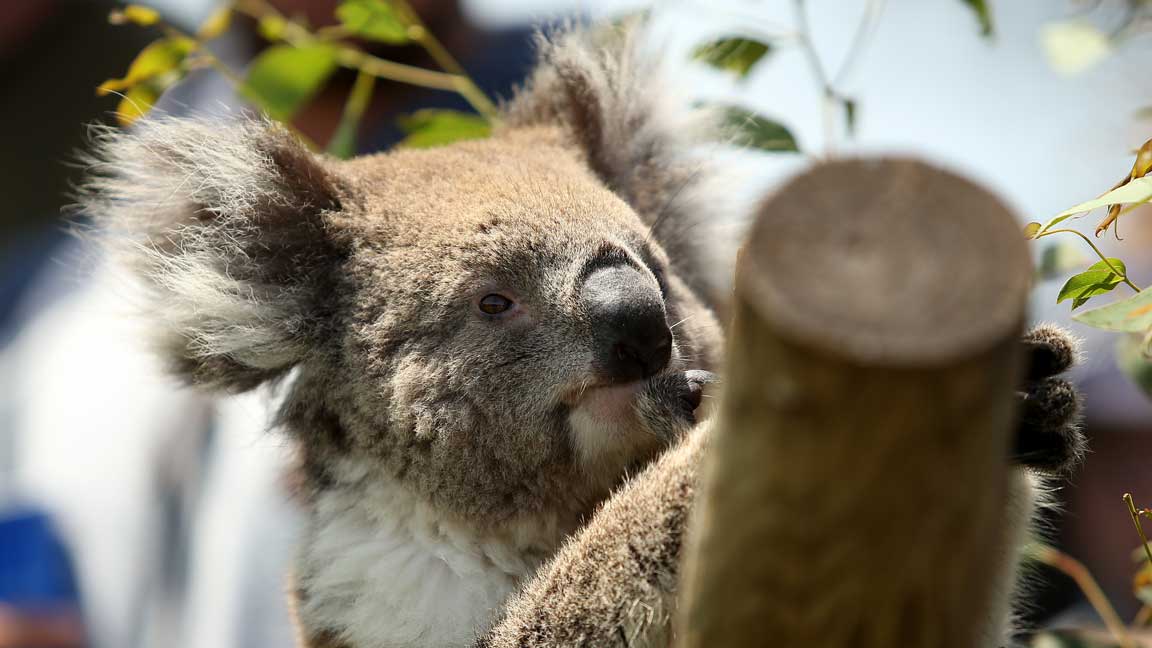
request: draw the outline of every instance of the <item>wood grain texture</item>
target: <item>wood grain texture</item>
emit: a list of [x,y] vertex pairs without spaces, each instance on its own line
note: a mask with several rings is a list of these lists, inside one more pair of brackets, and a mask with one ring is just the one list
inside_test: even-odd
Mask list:
[[764,203],[741,257],[724,390],[687,540],[677,634],[683,648],[749,646],[972,648],[985,642],[1013,555],[1004,510],[1011,475],[1005,459],[1020,361],[1019,345],[1029,278],[1028,252],[1011,214],[991,194],[962,179],[914,160],[833,161],[805,173]]

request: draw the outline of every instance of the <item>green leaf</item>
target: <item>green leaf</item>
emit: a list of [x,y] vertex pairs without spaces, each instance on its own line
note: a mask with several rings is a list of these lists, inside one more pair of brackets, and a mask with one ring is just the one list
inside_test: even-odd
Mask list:
[[1058,214],[1045,228],[1049,227],[1071,216],[1098,208],[1114,204],[1141,203],[1148,202],[1152,197],[1152,177],[1143,177],[1134,179],[1121,186],[1106,193],[1095,199],[1081,203]]
[[258,22],[257,29],[260,35],[265,39],[269,41],[277,41],[282,39],[287,23],[281,16],[273,14],[261,17]]
[[771,52],[772,48],[770,44],[750,39],[739,37],[725,37],[707,43],[698,47],[693,54],[693,58],[703,61],[716,68],[733,72],[740,78],[746,77],[750,71],[763,57]]
[[[1092,297],[1110,292],[1123,281],[1123,275],[1113,271],[1103,260],[1090,267],[1085,271],[1069,278],[1059,293],[1057,304],[1069,299],[1073,300],[1073,309],[1077,308],[1085,303]],[[1113,266],[1122,273],[1126,273],[1126,268],[1121,260],[1114,258],[1108,258]]]
[[1023,232],[1026,240],[1034,239],[1039,232],[1041,228],[1041,224],[1037,222],[1029,222],[1024,228]]
[[158,39],[140,51],[130,65],[126,75],[120,79],[108,79],[97,88],[97,94],[101,96],[130,89],[141,83],[177,70],[191,52],[195,50],[196,44],[193,40],[183,37]]
[[117,119],[121,126],[127,127],[148,113],[159,98],[161,92],[149,83],[142,83],[131,88],[126,91],[118,105],[116,113]]
[[980,26],[981,36],[990,37],[993,33],[993,24],[991,14],[986,0],[960,0],[966,5],[975,13]]
[[336,53],[331,46],[324,44],[315,44],[298,48],[287,45],[276,45],[268,48],[256,58],[249,69],[244,93],[273,118],[282,121],[288,120],[317,92],[336,68]]
[[1144,290],[1131,297],[1097,308],[1086,311],[1074,316],[1073,319],[1087,325],[1106,330],[1125,332],[1143,333],[1152,327],[1152,290]]
[[[1152,363],[1146,355],[1145,336],[1137,334],[1129,334],[1117,338],[1115,356],[1118,365],[1122,372],[1148,395],[1152,397]],[[1143,548],[1137,548],[1133,555],[1136,563],[1146,563],[1147,559]],[[1148,568],[1146,564],[1144,569]]]
[[1072,308],[1077,308],[1087,302],[1091,297],[1111,292],[1122,280],[1109,271],[1094,271],[1081,273],[1071,277],[1061,290],[1058,299],[1058,303],[1069,299],[1073,299]]
[[737,107],[726,107],[724,115],[724,120],[726,125],[736,131],[736,143],[741,145],[766,151],[779,152],[796,152],[800,149],[794,137],[786,127],[779,123],[745,109]]
[[393,44],[402,44],[409,41],[408,26],[392,5],[382,0],[344,0],[335,12],[341,22],[350,32],[367,39]]
[[857,104],[854,99],[842,98],[841,101],[843,105],[844,111],[845,126],[847,134],[851,137],[855,135],[856,131],[857,113]]
[[415,148],[426,148],[444,145],[463,140],[487,138],[491,131],[491,125],[483,118],[473,114],[450,110],[424,109],[398,119],[399,125],[408,135],[399,145]]
[[109,15],[109,21],[111,24],[118,25],[129,23],[144,27],[151,26],[159,22],[161,16],[155,9],[141,5],[129,4],[120,9],[115,9]]
[[232,17],[232,8],[226,5],[216,9],[201,25],[198,30],[197,35],[201,40],[211,40],[217,38],[227,31],[231,23]]

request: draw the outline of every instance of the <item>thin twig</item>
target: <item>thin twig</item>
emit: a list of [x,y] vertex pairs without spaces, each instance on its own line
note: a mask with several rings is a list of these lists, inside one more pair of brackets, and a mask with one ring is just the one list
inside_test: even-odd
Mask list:
[[873,34],[886,5],[886,0],[867,0],[863,16],[859,22],[848,49],[839,69],[832,77],[831,86],[840,87],[848,77],[867,42]]
[[1152,550],[1148,545],[1148,540],[1142,528],[1139,518],[1139,513],[1135,507],[1133,498],[1130,493],[1125,493],[1122,497],[1123,501],[1127,504],[1130,514],[1132,520],[1138,535],[1140,537],[1145,554],[1149,562],[1152,567]]
[[1032,554],[1037,560],[1062,572],[1074,580],[1102,620],[1115,640],[1124,648],[1137,648],[1126,627],[1100,587],[1089,571],[1081,562],[1062,552],[1050,547],[1039,547]]
[[1133,619],[1131,625],[1138,628],[1146,626],[1152,618],[1152,606],[1146,604],[1142,606]]
[[[191,63],[201,62],[205,63],[211,67],[231,84],[236,92],[242,94],[258,108],[264,112],[269,113],[268,107],[256,93],[248,91],[249,86],[245,80],[234,71],[209,49],[203,40],[182,30],[165,21],[160,21],[158,25],[168,38],[180,38],[187,39],[194,43],[194,57],[189,57]],[[282,124],[311,150],[320,151],[318,144],[286,121]]]
[[[433,89],[460,92],[461,82],[457,75],[399,63],[382,59],[350,46],[337,46],[336,54],[338,63],[345,67],[366,72],[382,79]],[[264,0],[237,0],[235,7],[237,11],[258,20],[273,17],[283,21],[283,37],[286,42],[297,47],[307,46],[320,42],[329,42],[328,35],[321,37],[295,22],[286,18],[274,7]]]
[[813,75],[821,91],[821,100],[825,155],[830,156],[834,151],[835,139],[835,130],[833,108],[837,99],[837,94],[819,57],[814,45],[805,7],[805,0],[794,0],[795,18],[797,29],[797,40]]
[[406,0],[392,0],[393,5],[400,10],[409,26],[408,35],[423,47],[440,67],[446,72],[454,76],[456,84],[455,88],[477,111],[491,122],[498,122],[498,110],[481,89],[477,86],[459,63],[427,27],[419,16],[411,7]]
[[1120,271],[1086,235],[1074,229],[1052,229],[1037,234],[1034,238],[1039,239],[1052,234],[1061,233],[1071,233],[1078,236],[1087,243],[1109,269],[1118,276],[1132,289],[1137,292],[1141,292],[1141,289],[1128,278],[1125,272]]

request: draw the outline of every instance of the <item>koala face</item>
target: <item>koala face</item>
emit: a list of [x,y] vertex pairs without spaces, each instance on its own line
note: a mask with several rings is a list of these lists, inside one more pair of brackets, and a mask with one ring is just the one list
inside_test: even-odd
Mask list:
[[310,400],[329,399],[355,452],[374,457],[393,476],[404,480],[424,494],[469,515],[494,515],[497,508],[547,506],[540,498],[561,498],[578,508],[604,494],[630,466],[649,459],[669,441],[643,428],[633,410],[633,397],[647,379],[666,371],[712,365],[718,345],[714,319],[674,272],[664,251],[636,213],[588,171],[578,157],[542,132],[425,151],[406,151],[354,161],[332,169],[348,187],[343,211],[332,215],[347,245],[341,275],[336,352],[302,371],[331,376],[332,395],[307,394]]
[[[158,341],[179,375],[207,387],[242,390],[296,369],[281,415],[282,422],[304,445],[305,466],[314,486],[362,478],[394,480],[461,516],[496,522],[527,511],[562,510],[579,517],[602,498],[630,468],[646,462],[671,440],[642,424],[634,399],[649,379],[669,372],[715,367],[720,341],[715,318],[684,281],[650,226],[591,170],[585,158],[556,129],[528,128],[437,149],[407,150],[343,162],[317,158],[273,125],[250,124],[223,137],[173,121],[113,142],[118,174],[96,189],[104,201],[92,211],[113,214],[132,244],[127,249],[157,292]],[[339,467],[355,458],[355,476]]]

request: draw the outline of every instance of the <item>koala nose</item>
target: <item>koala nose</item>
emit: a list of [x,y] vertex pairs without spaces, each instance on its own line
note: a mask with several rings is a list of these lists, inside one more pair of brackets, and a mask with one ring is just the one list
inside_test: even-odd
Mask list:
[[592,332],[597,351],[597,363],[602,371],[614,381],[625,382],[647,378],[657,373],[667,365],[671,355],[672,336],[666,320],[663,298],[653,281],[631,266],[613,266],[597,270],[587,277],[582,289],[581,297],[592,324]]

